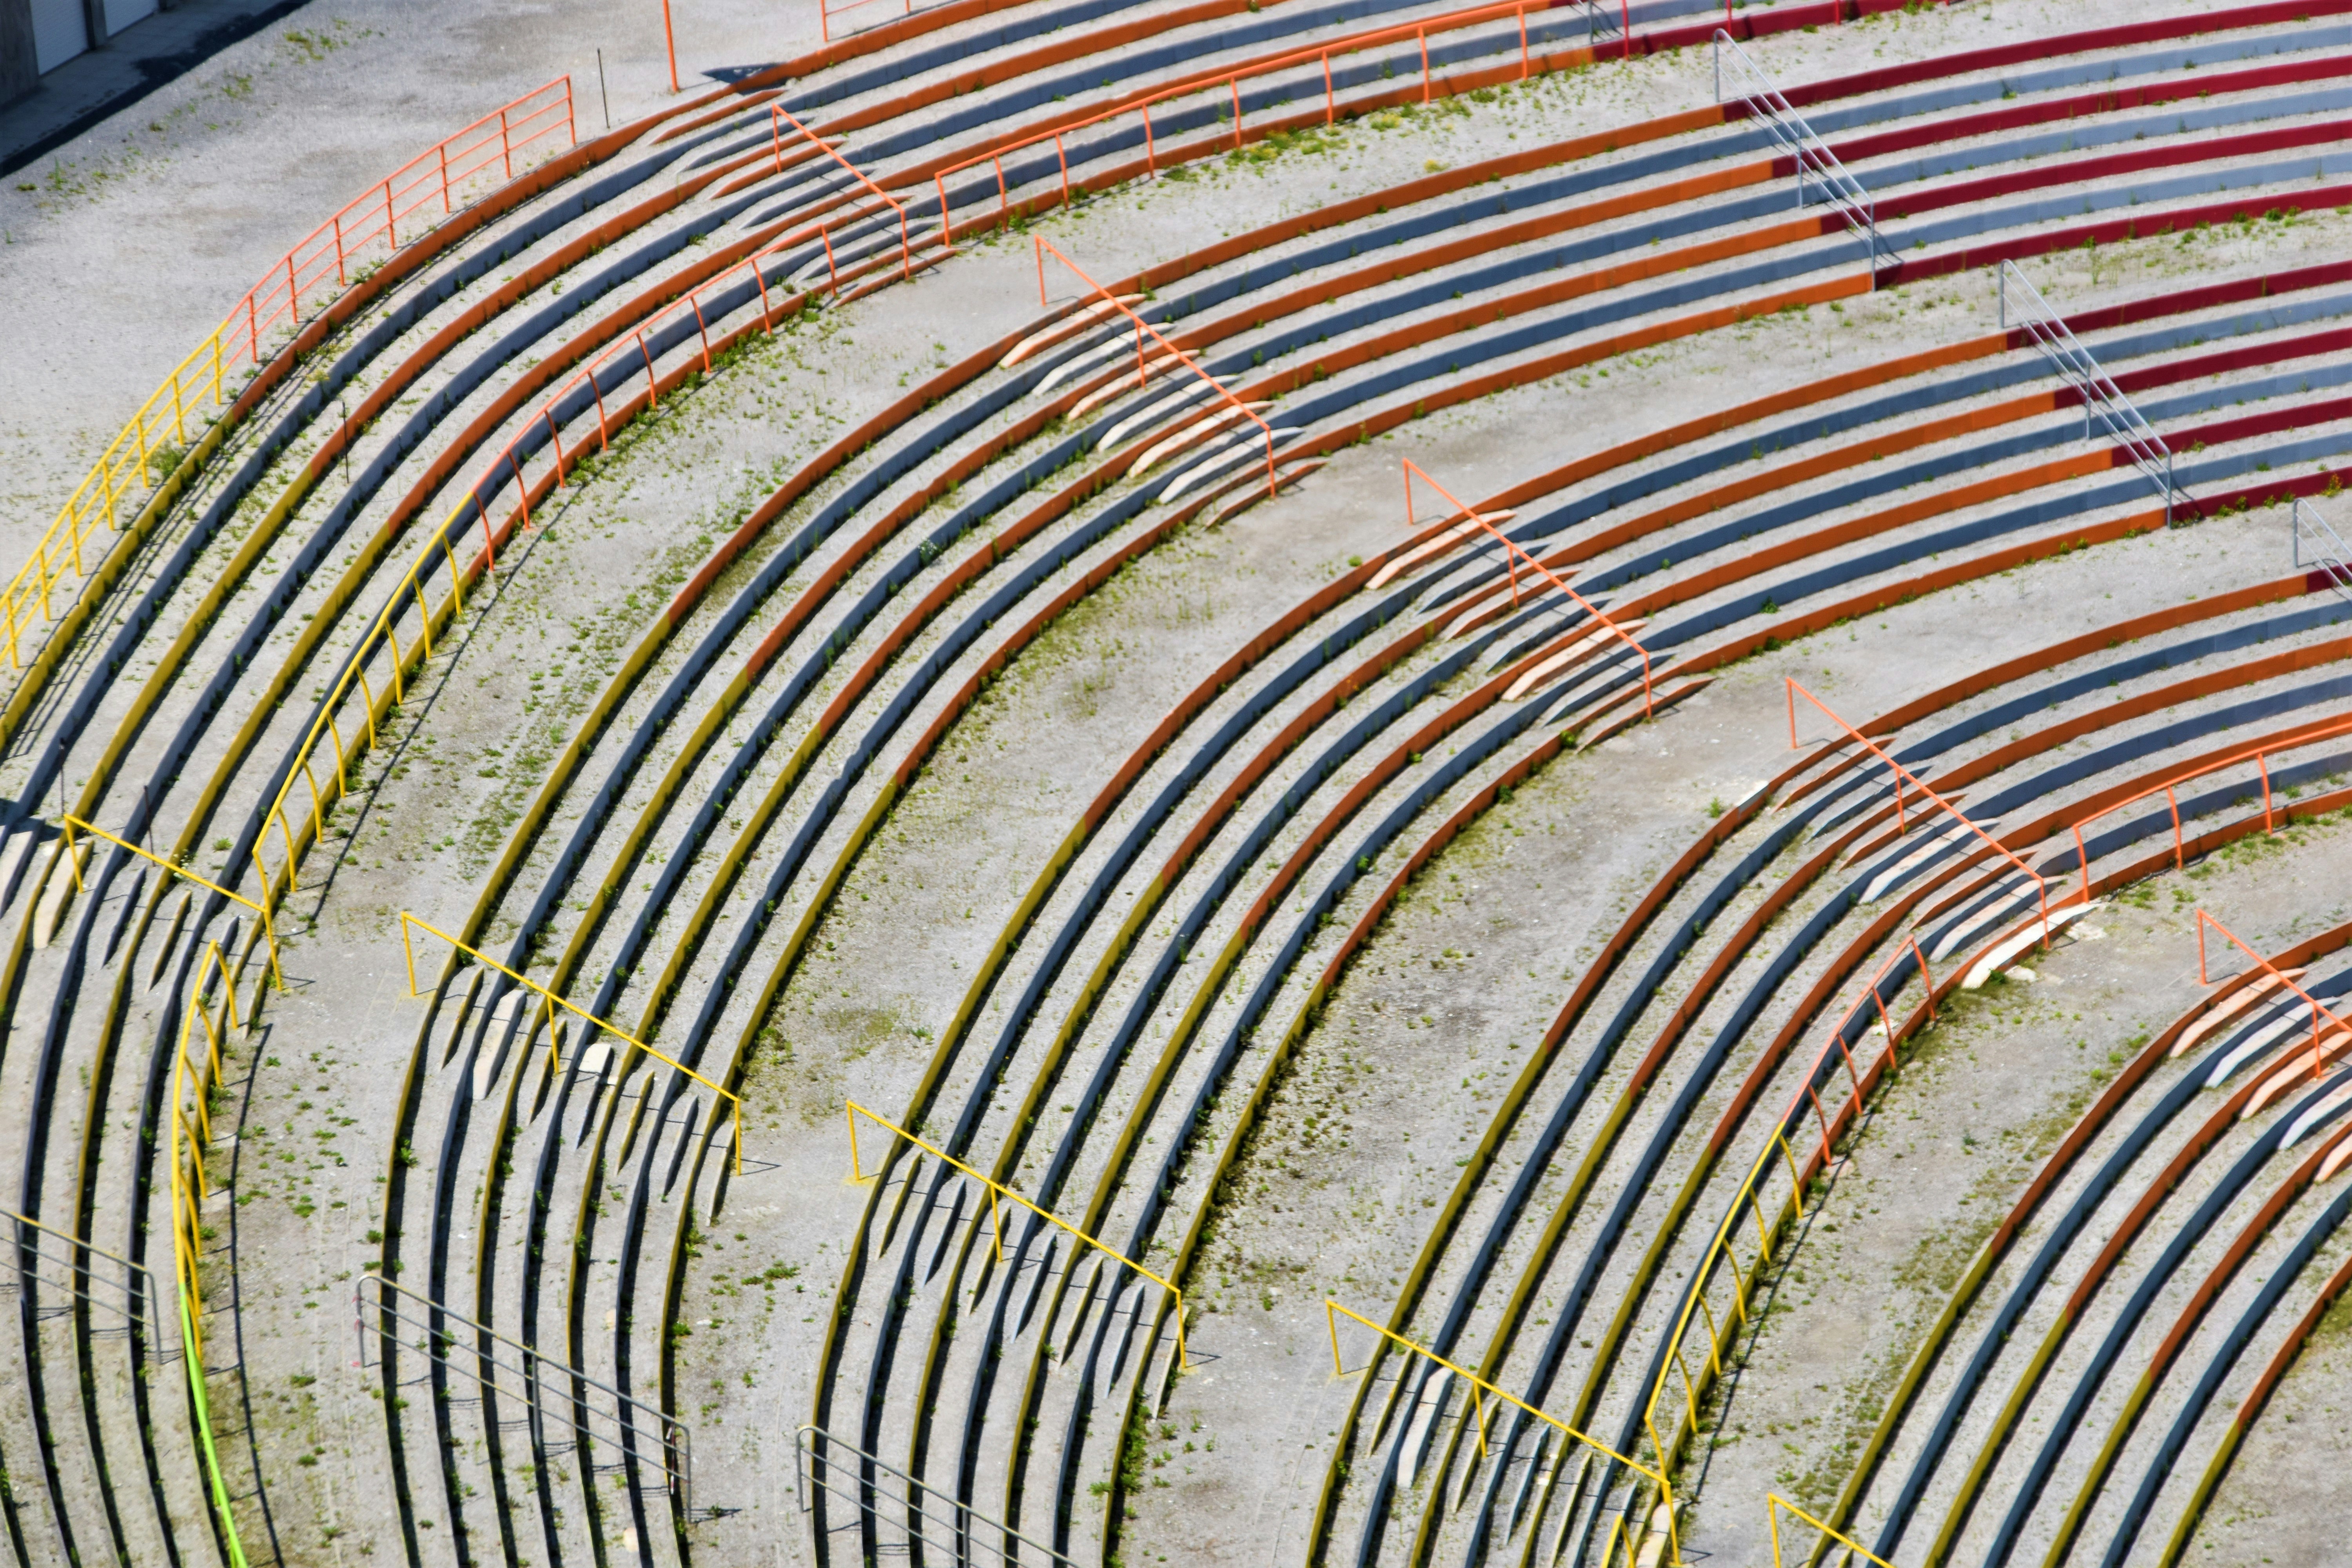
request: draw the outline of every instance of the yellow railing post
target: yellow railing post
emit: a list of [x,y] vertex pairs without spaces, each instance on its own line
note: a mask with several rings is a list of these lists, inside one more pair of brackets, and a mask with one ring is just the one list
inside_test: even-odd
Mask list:
[[[740,1135],[742,1107],[740,1096],[602,1018],[555,994],[552,991],[404,910],[400,914],[404,947],[408,941],[408,928],[411,924],[520,984],[546,1001],[551,1062],[555,1061],[554,1009],[560,1007],[699,1083],[733,1104],[739,1130],[735,1143],[735,1173],[740,1174],[743,1140]],[[416,994],[411,957],[411,995]]]
[[856,1144],[856,1121],[860,1114],[965,1175],[982,1184],[989,1193],[992,1216],[998,1216],[997,1257],[1002,1259],[1002,1228],[995,1200],[1000,1194],[1082,1243],[1101,1251],[1137,1274],[1165,1289],[1174,1300],[1179,1367],[1190,1371],[1182,1290],[1170,1279],[1064,1221],[1014,1190],[950,1155],[943,1150],[853,1100],[846,1102],[851,1134],[854,1180],[864,1181]]
[[[263,925],[270,954],[270,970],[281,992],[285,987],[277,942],[267,902],[267,878],[264,874],[265,901],[257,903],[175,863],[68,814],[61,818],[61,837],[70,866],[73,858],[71,850],[72,834],[76,829],[87,832],[159,867],[167,873],[195,883],[243,907],[255,911]],[[79,869],[75,869],[76,886],[80,887]]]
[[1331,1336],[1336,1376],[1347,1376],[1337,1337],[1336,1318],[1340,1314],[1372,1331],[1384,1342],[1396,1343],[1409,1355],[1417,1355],[1461,1379],[1471,1388],[1475,1406],[1482,1457],[1485,1452],[1484,1397],[1491,1395],[1656,1485],[1664,1498],[1671,1500],[1671,1485],[1662,1468],[1649,1468],[1520,1399],[1462,1366],[1327,1297],[1327,1323]]

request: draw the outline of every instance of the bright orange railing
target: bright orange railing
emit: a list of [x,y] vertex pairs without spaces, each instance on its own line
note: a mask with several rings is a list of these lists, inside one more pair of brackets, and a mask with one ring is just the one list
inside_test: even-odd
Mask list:
[[999,187],[999,222],[1010,216],[1009,192],[1003,166],[1003,157],[1050,141],[1055,144],[1061,165],[1062,201],[1066,206],[1072,195],[1065,137],[1129,114],[1140,114],[1145,138],[1147,169],[1156,177],[1156,144],[1149,111],[1153,105],[1223,88],[1231,94],[1234,147],[1243,146],[1241,81],[1320,61],[1327,96],[1327,126],[1336,123],[1337,109],[1330,64],[1333,58],[1410,37],[1419,41],[1422,61],[1422,102],[1433,101],[1434,77],[1428,52],[1429,36],[1514,16],[1519,24],[1523,81],[1533,73],[1527,28],[1528,14],[1553,9],[1549,0],[1510,0],[1368,32],[1139,94],[1114,107],[1040,131],[948,165],[933,176],[944,237],[951,242],[952,233],[945,179],[984,163],[995,164]]
[[[306,305],[316,310],[399,248],[404,223],[411,240],[458,208],[477,177],[511,178],[525,150],[558,132],[575,141],[569,76],[560,78],[477,121],[428,150],[350,203],[289,251],[230,311],[220,326],[179,364],[118,436],[67,502],[0,598],[0,627],[13,668],[23,668],[21,635],[35,620],[53,620],[52,595],[61,583],[90,573],[83,547],[98,531],[120,530],[167,480],[187,453],[192,423],[201,437],[208,415],[231,404],[247,374],[261,368],[281,327],[289,334],[299,326]],[[419,216],[437,203],[438,215]]]
[[1844,1035],[1847,1027],[1866,1001],[1875,1004],[1889,1049],[1893,1048],[1896,1032],[1879,988],[1886,973],[1908,951],[1916,961],[1925,990],[1928,1020],[1936,1017],[1935,987],[1928,963],[1914,935],[1906,934],[1874,973],[1864,997],[1856,999],[1822,1046],[1792,1096],[1781,1123],[1784,1129],[1799,1118],[1801,1105],[1809,1099],[1820,1127],[1822,1159],[1825,1166],[1832,1160],[1834,1137],[1816,1084],[1832,1046],[1842,1055],[1849,1076],[1851,1110],[1858,1118],[1864,1110],[1864,1080]]
[[[902,280],[911,278],[911,241],[908,211],[904,204],[883,190],[874,181],[842,156],[834,144],[824,140],[779,103],[772,106],[772,132],[777,174],[783,172],[782,125],[788,121],[798,134],[853,176],[866,191],[897,212],[899,221],[902,247]],[[830,236],[830,223],[818,227],[824,245],[835,296],[840,297],[840,279]]]
[[[620,427],[606,401],[603,373],[635,357],[646,376],[646,409],[658,407],[659,375],[651,342],[673,326],[692,320],[704,374],[717,366],[707,303],[749,279],[757,288],[761,327],[772,334],[779,320],[800,310],[806,295],[795,291],[777,299],[763,268],[778,256],[819,236],[814,224],[777,237],[659,310],[584,363],[542,400],[431,535],[378,616],[358,639],[352,654],[295,754],[280,790],[262,816],[262,841],[274,825],[284,843],[285,864],[273,873],[257,840],[252,851],[266,904],[294,890],[304,846],[325,838],[328,813],[347,791],[363,736],[373,745],[380,699],[365,670],[380,647],[392,656],[385,680],[394,702],[404,699],[407,668],[418,652],[431,658],[436,616],[425,592],[446,570],[452,609],[462,611],[464,588],[495,568],[497,540],[489,511],[511,479],[521,527],[531,528],[528,437],[544,426],[551,466],[539,476],[562,489],[590,439],[604,452]],[[575,393],[584,394],[595,408],[593,429],[583,429],[567,453],[556,411]],[[483,550],[461,566],[455,553],[459,527],[469,510],[481,532]],[[413,604],[422,617],[416,644],[404,653],[394,625]],[[299,811],[296,784],[305,784],[313,807],[307,834],[299,830],[288,806]],[[354,696],[360,700],[352,736],[346,740],[335,716]],[[336,759],[323,784],[315,763],[331,747]]]
[[2195,911],[2199,943],[2200,984],[2207,986],[2214,983],[2208,974],[2205,931],[2209,927],[2218,931],[2282,986],[2302,999],[2312,1009],[2313,1042],[2312,1069],[2315,1081],[2323,1076],[2326,1058],[2323,1051],[2322,1019],[2340,1030],[2352,1031],[2352,1026],[2231,932],[2228,928],[2200,907]]
[[1899,833],[1907,831],[1904,805],[1904,785],[1906,782],[1928,801],[1963,825],[1969,832],[2035,884],[2039,899],[2043,941],[2048,941],[2050,911],[2047,882],[2016,855],[1861,732],[1849,724],[1790,677],[1786,679],[1791,747],[1799,745],[1796,730],[1795,700],[1800,695],[1848,736],[1891,770],[1896,777],[1895,803]]
[[2275,814],[2267,765],[2267,756],[2352,731],[2352,716],[2333,721],[2287,740],[2275,742],[2209,763],[2201,763],[2176,776],[2089,814],[2072,824],[2082,879],[2081,899],[2087,903],[2092,896],[2084,826],[2102,816],[2117,812],[2162,794],[2170,806],[2175,838],[2176,869],[2185,869],[2185,840],[2177,795],[2178,787],[2190,779],[2252,760],[2260,770],[2265,832],[2275,832]]
[[1459,500],[1409,458],[1403,461],[1408,528],[1413,526],[1412,479],[1415,474],[1454,506],[1456,513],[1479,528],[1505,546],[1514,606],[1519,603],[1517,574],[1521,563],[1551,586],[1581,606],[1601,626],[1635,651],[1642,660],[1645,717],[1654,715],[1651,658],[1646,649],[1617,623],[1505,534],[1487,519]]
[[1111,294],[1049,241],[1033,236],[1037,265],[1041,307],[1047,301],[1043,258],[1049,252],[1085,284],[1092,293],[1134,324],[1137,333],[1139,389],[1146,384],[1148,369],[1142,341],[1147,334],[1170,356],[1189,369],[1228,404],[1260,428],[1266,443],[1266,465],[1270,497],[1276,489],[1274,432],[1265,420],[1213,374]]

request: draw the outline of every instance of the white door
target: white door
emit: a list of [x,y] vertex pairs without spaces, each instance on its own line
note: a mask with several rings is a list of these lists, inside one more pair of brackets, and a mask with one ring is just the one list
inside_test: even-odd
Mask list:
[[154,13],[158,8],[157,0],[104,0],[103,13],[110,36],[118,35],[130,26]]
[[32,0],[37,70],[46,73],[88,49],[89,38],[81,0]]

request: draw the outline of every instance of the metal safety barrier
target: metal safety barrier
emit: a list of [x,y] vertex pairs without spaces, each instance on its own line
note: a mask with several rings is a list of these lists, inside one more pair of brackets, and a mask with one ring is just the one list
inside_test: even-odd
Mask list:
[[[470,1379],[489,1395],[509,1394],[527,1407],[533,1449],[543,1454],[547,1447],[545,1426],[551,1421],[572,1431],[583,1464],[593,1463],[593,1445],[604,1440],[633,1455],[640,1439],[650,1435],[659,1449],[665,1486],[676,1493],[681,1511],[691,1516],[692,1455],[690,1428],[669,1414],[493,1329],[393,1279],[368,1273],[354,1287],[354,1310],[362,1366],[371,1365],[371,1340],[379,1336],[400,1342],[404,1331],[415,1331],[413,1346],[446,1369]],[[478,1337],[472,1347],[459,1347],[459,1336],[443,1323],[453,1323]],[[601,1408],[583,1389],[605,1396],[612,1407]],[[373,1331],[367,1321],[372,1290],[377,1323]],[[512,1360],[500,1359],[494,1346],[512,1352]],[[551,1392],[544,1384],[550,1378],[560,1380]]]
[[[167,1123],[166,1173],[184,1359],[206,1485],[232,1568],[247,1568],[211,1422],[203,1346],[203,1284],[201,1266],[205,1238],[202,1205],[210,1192],[203,1151],[211,1144],[210,1093],[222,1080],[221,1037],[224,1026],[236,1027],[234,974],[216,942],[208,943],[194,970],[174,1055]],[[201,1018],[205,1030],[208,1075],[200,1073],[189,1052],[194,1024]],[[223,983],[222,1019],[216,1022],[204,1002],[205,985],[215,971]]]
[[[782,128],[788,121],[798,137],[826,155],[852,176],[862,188],[898,215],[901,234],[901,281],[912,279],[912,249],[908,215],[904,203],[890,195],[839,152],[835,144],[824,139],[780,103],[772,106],[772,140],[776,173],[781,174],[784,169]],[[840,298],[841,281],[831,237],[832,222],[819,226],[831,283],[836,301]],[[856,212],[844,221],[854,222],[867,215]],[[940,238],[943,246],[947,243],[944,224]]]
[[1716,100],[1724,101],[1724,50],[1729,48],[1741,100],[1781,151],[1794,159],[1798,207],[1808,205],[1808,171],[1821,201],[1837,212],[1864,242],[1874,287],[1882,245],[1875,221],[1874,199],[1851,174],[1766,74],[1727,32],[1719,28],[1714,33]]
[[559,1069],[561,1061],[553,1011],[560,1006],[592,1028],[610,1035],[641,1053],[669,1067],[729,1101],[734,1115],[735,1174],[741,1174],[744,1116],[741,1097],[681,1062],[561,996],[549,988],[504,965],[477,949],[404,910],[400,917],[411,998],[419,996],[410,928],[415,928],[446,942],[460,953],[509,978],[542,999],[549,1030],[550,1071]]
[[180,363],[110,445],[37,542],[30,558],[0,595],[0,630],[13,668],[24,668],[23,634],[37,621],[53,621],[52,595],[58,586],[91,572],[83,548],[96,534],[121,530],[160,494],[208,425],[217,420],[275,350],[280,331],[290,335],[355,280],[369,276],[407,239],[413,240],[466,205],[480,178],[509,182],[528,148],[560,132],[575,145],[571,80],[566,75],[539,88],[440,142],[355,198],[287,252],[236,305],[215,331]]
[[1097,308],[1105,303],[1133,324],[1137,347],[1138,389],[1147,384],[1149,367],[1144,342],[1147,335],[1161,350],[1162,363],[1171,360],[1189,370],[1235,411],[1258,426],[1265,441],[1268,495],[1273,497],[1277,489],[1276,468],[1276,433],[1258,414],[1193,358],[1170,342],[1156,327],[1145,321],[1041,235],[1032,237],[1036,261],[1041,307],[1048,303],[1044,260],[1049,252],[1085,284],[1097,301]]
[[[29,1302],[35,1287],[58,1290],[94,1308],[102,1308],[124,1320],[122,1330],[93,1330],[93,1335],[120,1332],[131,1335],[141,1357],[167,1363],[173,1357],[159,1337],[141,1332],[142,1325],[161,1326],[163,1298],[151,1268],[13,1209],[0,1208],[0,1217],[16,1224],[17,1268],[14,1278],[0,1278],[0,1296],[22,1293]],[[100,1276],[111,1273],[91,1263],[93,1258],[121,1269],[121,1280]],[[43,1265],[63,1273],[64,1279],[43,1276]],[[72,1310],[62,1306],[35,1316],[51,1316]]]
[[[2297,570],[2315,569],[2338,595],[2352,600],[2352,552],[2315,505],[2300,495],[2294,500],[2290,525],[2293,563]],[[2306,541],[2311,548],[2306,558]]]
[[1818,1531],[1822,1539],[1809,1558],[1793,1552],[1790,1560],[1817,1561],[1827,1553],[1832,1542],[1843,1546],[1848,1553],[1843,1568],[1853,1568],[1857,1560],[1884,1568],[1895,1566],[1805,1510],[1774,1493],[1768,1493],[1766,1507],[1775,1568],[1784,1568],[1780,1517],[1785,1512],[1793,1520]]
[[[1008,1564],[1036,1560],[1077,1568],[1076,1561],[978,1511],[958,1499],[815,1426],[806,1424],[794,1433],[796,1496],[801,1512],[813,1511],[810,1485],[852,1502],[878,1526],[886,1523],[903,1530],[912,1543],[941,1552],[947,1560],[961,1566],[987,1561]],[[848,1462],[829,1459],[827,1450],[838,1449],[856,1464],[860,1479],[851,1482],[836,1481],[834,1472],[852,1469]],[[862,1476],[878,1471],[899,1487],[898,1497],[878,1496],[884,1483],[864,1481]],[[947,1517],[935,1523],[929,1506],[935,1506]],[[924,1526],[945,1534],[945,1540],[925,1532]]]
[[2021,307],[2015,324],[2025,331],[2064,382],[2082,396],[2084,408],[2084,439],[2090,439],[2095,419],[2163,497],[2168,525],[2173,521],[2175,506],[2174,454],[2013,260],[2003,260],[1998,276],[2000,325],[2010,328],[2011,290],[2017,293]]
[[1464,503],[1409,458],[1402,460],[1408,528],[1414,526],[1412,505],[1412,479],[1416,475],[1454,506],[1456,514],[1504,546],[1514,607],[1519,601],[1518,574],[1522,566],[1583,609],[1605,631],[1632,648],[1641,659],[1644,717],[1655,716],[1651,658],[1647,650],[1630,633],[1505,534],[1489,520]]
[[982,1184],[988,1193],[989,1210],[994,1227],[994,1251],[1000,1263],[1003,1258],[1003,1224],[998,1204],[1000,1198],[1028,1211],[1074,1239],[1106,1255],[1113,1261],[1159,1286],[1173,1299],[1176,1315],[1178,1363],[1184,1370],[1192,1369],[1185,1341],[1185,1315],[1182,1292],[1171,1280],[1095,1237],[1069,1225],[1023,1194],[950,1155],[935,1145],[853,1100],[845,1104],[853,1162],[852,1182],[859,1184],[878,1179],[887,1165],[887,1158],[872,1176],[863,1173],[856,1138],[857,1119],[861,1116],[966,1176]]
[[172,860],[165,858],[67,813],[60,820],[61,849],[77,894],[83,891],[83,881],[73,837],[77,831],[88,833],[160,867],[167,875],[193,882],[234,903],[255,912],[268,949],[269,974],[282,993],[286,989],[271,912],[266,900],[258,902],[237,894]]
[[[1446,1358],[1327,1297],[1327,1323],[1332,1348],[1335,1381],[1356,1374],[1344,1366],[1337,1329],[1337,1317],[1342,1315],[1379,1334],[1383,1344],[1394,1344],[1409,1357],[1418,1356],[1462,1381],[1472,1390],[1478,1451],[1482,1461],[1486,1458],[1486,1402],[1490,1397],[1499,1405],[1507,1405],[1556,1431],[1596,1455],[1619,1464],[1658,1489],[1664,1523],[1664,1563],[1678,1568],[1682,1563],[1672,1483],[1665,1466],[1650,1468],[1548,1414]],[[1610,1568],[1620,1563],[1630,1568],[1645,1559],[1643,1550],[1645,1527],[1627,1526],[1622,1518],[1611,1532],[1595,1568]]]
[[[1367,32],[1138,94],[1116,105],[1027,135],[948,164],[933,174],[943,233],[952,237],[951,203],[945,182],[949,177],[985,164],[994,165],[1000,204],[994,223],[1013,216],[1003,158],[1028,148],[1053,142],[1060,163],[1061,198],[1066,206],[1073,197],[1066,140],[1076,133],[1130,115],[1139,116],[1144,135],[1147,173],[1157,178],[1156,140],[1150,114],[1153,106],[1222,89],[1230,101],[1232,146],[1236,151],[1244,145],[1241,81],[1315,64],[1320,67],[1325,89],[1327,128],[1338,122],[1332,59],[1388,43],[1416,40],[1421,60],[1421,102],[1433,102],[1436,78],[1429,57],[1429,36],[1507,18],[1517,21],[1521,56],[1521,81],[1535,74],[1528,33],[1528,13],[1552,10],[1552,0],[1510,0]],[[1629,32],[1623,47],[1630,59]],[[1220,107],[1221,122],[1229,111]]]
[[2352,717],[2345,717],[2215,760],[2200,762],[2161,783],[2141,789],[2123,799],[2095,809],[2069,824],[2074,841],[2081,879],[2080,901],[2090,903],[2093,894],[2084,828],[2088,824],[2162,794],[2168,803],[2173,831],[2175,870],[2186,870],[2186,841],[2178,796],[2179,786],[2195,778],[2250,761],[2257,766],[2263,802],[2264,833],[2276,833],[2278,815],[2271,784],[2269,758],[2273,755],[2352,732]]
[[2039,900],[2043,941],[2046,944],[2050,931],[2050,907],[2047,880],[1964,813],[1927,785],[1918,775],[1903,766],[1875,742],[1860,732],[1791,678],[1785,678],[1791,747],[1797,747],[1796,700],[1800,695],[1868,753],[1887,767],[1895,777],[1895,802],[1899,832],[1908,832],[1904,799],[1906,785],[1923,799],[1959,823],[1972,836],[2034,884]]
[[2210,985],[2216,983],[2209,973],[2206,932],[2209,928],[2219,932],[2249,959],[2275,984],[2301,999],[2311,1010],[2312,1037],[2312,1076],[2315,1082],[2323,1077],[2327,1058],[2323,1024],[2337,1031],[2337,1037],[2352,1034],[2352,1025],[2322,1003],[2200,907],[2194,911],[2199,948],[2199,984]]

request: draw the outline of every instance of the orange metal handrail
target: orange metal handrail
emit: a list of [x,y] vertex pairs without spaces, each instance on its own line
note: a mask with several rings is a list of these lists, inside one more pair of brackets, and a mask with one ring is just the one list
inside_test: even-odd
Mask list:
[[[772,132],[777,174],[782,174],[783,166],[782,125],[788,121],[798,134],[850,174],[861,185],[897,212],[901,230],[902,250],[902,280],[911,279],[911,248],[908,211],[904,204],[892,196],[842,155],[834,145],[820,137],[780,103],[772,106]],[[821,225],[819,233],[823,237],[835,298],[839,296],[839,277],[829,236],[829,225]]]
[[1645,718],[1654,716],[1651,655],[1638,641],[1601,610],[1502,532],[1484,516],[1456,498],[1409,457],[1403,462],[1408,528],[1413,526],[1412,500],[1412,477],[1417,475],[1453,504],[1458,513],[1499,542],[1506,549],[1514,607],[1520,602],[1517,574],[1521,561],[1553,587],[1574,601],[1611,634],[1634,650],[1642,659]]
[[[1849,1097],[1855,1115],[1863,1113],[1863,1086],[1860,1073],[1845,1037],[1845,1029],[1864,1002],[1858,997],[1821,1047],[1809,1071],[1799,1080],[1801,1087],[1793,1093],[1780,1125],[1785,1129],[1797,1114],[1801,1102],[1810,1099],[1821,1129],[1822,1157],[1825,1166],[1833,1157],[1828,1119],[1814,1083],[1832,1045],[1843,1056],[1852,1085]],[[1918,963],[1926,993],[1928,1021],[1936,1019],[1936,992],[1931,972],[1915,934],[1906,934],[1895,951],[1885,959],[1871,978],[1866,997],[1875,1004],[1891,1050],[1895,1032],[1884,997],[1879,994],[1880,983],[1907,948]]]
[[185,454],[192,421],[201,436],[208,412],[232,405],[240,387],[232,378],[265,364],[265,341],[281,327],[299,329],[306,301],[315,309],[400,248],[399,226],[410,220],[412,240],[419,231],[416,215],[437,200],[446,216],[457,210],[467,181],[494,169],[510,180],[519,153],[560,130],[577,142],[569,76],[547,83],[436,144],[355,198],[287,252],[229,312],[217,328],[177,365],[107,449],[46,531],[26,563],[0,594],[0,630],[13,668],[24,667],[19,635],[35,618],[52,620],[52,594],[68,575],[89,576],[82,546],[102,527],[120,531],[126,502],[133,519]]
[[1213,375],[1100,285],[1055,247],[1040,236],[1033,237],[1037,265],[1041,306],[1047,301],[1043,258],[1049,250],[1063,265],[1084,282],[1094,294],[1133,322],[1137,330],[1139,388],[1145,384],[1149,372],[1141,342],[1146,332],[1168,353],[1188,368],[1241,414],[1259,426],[1265,438],[1269,496],[1276,492],[1274,432],[1265,420]]
[[2313,1009],[2313,1078],[2315,1082],[2324,1075],[2321,1026],[2322,1017],[2338,1028],[2352,1031],[2352,1026],[2231,932],[2200,906],[2195,912],[2198,936],[2200,985],[2213,984],[2208,974],[2205,931],[2208,926],[2217,931],[2281,985],[2304,1000]]
[[[1000,189],[1000,220],[1009,214],[1009,194],[1002,164],[1003,156],[1052,141],[1060,157],[1063,202],[1067,205],[1071,196],[1067,155],[1063,138],[1129,113],[1140,113],[1145,135],[1147,169],[1157,178],[1156,146],[1149,114],[1151,105],[1223,87],[1232,95],[1234,148],[1243,146],[1240,80],[1319,61],[1324,70],[1328,126],[1337,123],[1336,95],[1330,68],[1331,58],[1409,37],[1418,39],[1422,58],[1422,102],[1433,101],[1434,78],[1428,53],[1428,36],[1512,16],[1519,24],[1523,81],[1533,73],[1527,30],[1528,12],[1552,9],[1549,0],[1506,0],[1427,19],[1374,30],[1142,93],[1113,107],[1028,135],[945,166],[933,175],[944,236],[951,246],[952,233],[945,178],[988,163],[995,163]],[[1630,59],[1630,33],[1625,46]]]
[[1927,800],[1962,824],[1972,834],[2034,882],[2039,898],[2043,942],[2048,942],[2050,911],[2047,880],[2029,868],[2020,858],[1864,735],[1853,728],[1792,678],[1786,678],[1791,746],[1796,747],[1795,699],[1800,695],[1871,754],[1886,764],[1896,776],[1895,803],[1899,833],[1907,831],[1903,805],[1903,784],[1906,780]]
[[2352,731],[2352,717],[2345,717],[2284,742],[2276,742],[2210,763],[2200,764],[2126,799],[2093,812],[2071,824],[2082,878],[2081,898],[2087,903],[2091,897],[2087,851],[2083,831],[2084,825],[2160,794],[2168,798],[2175,833],[2176,869],[2185,869],[2185,841],[2176,791],[2178,786],[2196,777],[2253,759],[2261,772],[2265,833],[2275,833],[2275,816],[2266,760],[2269,753],[2296,749],[2313,742]]

